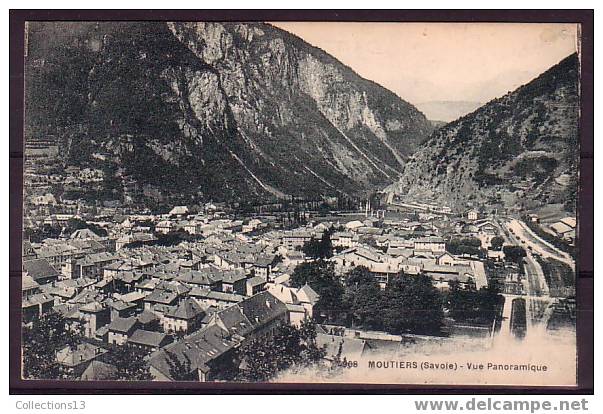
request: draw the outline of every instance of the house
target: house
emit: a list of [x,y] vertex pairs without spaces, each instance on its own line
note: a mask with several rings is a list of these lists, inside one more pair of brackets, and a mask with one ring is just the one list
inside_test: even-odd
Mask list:
[[245,294],[246,290],[246,281],[247,277],[245,271],[242,269],[232,270],[224,271],[222,274],[221,286],[222,286],[221,290],[226,293],[230,293]]
[[325,351],[325,359],[328,361],[333,362],[337,360],[358,361],[370,351],[370,347],[367,340],[322,333],[318,333],[316,336],[316,343],[319,348],[323,348]]
[[466,212],[466,213],[468,220],[477,220],[479,217],[479,211],[478,211],[474,209],[471,209]]
[[22,305],[21,303],[22,311],[22,318],[24,323],[28,323],[34,319],[39,317],[43,314],[50,312],[53,308],[55,304],[55,298],[49,294],[45,293],[37,293],[22,299]]
[[25,261],[31,260],[37,258],[37,254],[30,241],[26,240],[23,241],[22,252],[22,260]]
[[125,235],[119,238],[115,242],[115,250],[118,251],[130,244],[137,245],[148,245],[154,243],[157,239],[153,234],[142,232],[138,232],[131,234]]
[[196,332],[153,353],[149,358],[149,362],[151,373],[156,380],[171,381],[170,354],[181,362],[190,361],[188,365],[190,370],[189,374],[200,381],[207,381],[219,379],[237,367],[238,363],[234,358],[234,350],[255,338],[273,335],[277,327],[288,322],[288,315],[286,305],[268,292],[262,292],[226,309],[215,313],[210,319],[208,325]]
[[157,305],[166,306],[174,306],[177,302],[179,295],[175,292],[156,288],[151,294],[147,295],[144,299],[144,309],[147,310],[154,311]]
[[137,314],[138,326],[142,329],[148,331],[158,331],[160,326],[160,319],[157,315],[152,312],[144,310],[138,315]]
[[57,201],[53,194],[49,193],[35,197],[33,197],[31,201],[33,205],[38,206],[53,206],[57,205]]
[[577,225],[576,218],[574,217],[566,217],[562,219],[559,221],[574,229],[576,228],[576,223]]
[[102,239],[102,237],[98,235],[88,228],[82,228],[84,229],[80,229],[76,230],[71,234],[70,239],[75,240],[94,240],[100,242]]
[[108,352],[107,350],[98,346],[86,342],[82,342],[75,347],[67,346],[58,351],[56,355],[56,362],[60,365],[68,372],[76,376],[80,377],[91,362],[97,359]]
[[175,358],[185,367],[190,369],[189,376],[198,381],[209,381],[217,378],[220,373],[228,370],[233,364],[233,354],[235,347],[240,345],[242,341],[240,337],[227,336],[225,330],[216,324],[212,324],[181,340],[168,345],[161,349],[152,353],[149,358],[150,372],[154,380],[161,381],[175,381],[172,377],[171,358]]
[[83,328],[83,335],[89,338],[94,337],[98,329],[108,324],[111,319],[110,309],[98,302],[91,302],[84,305],[79,308],[80,318]]
[[207,307],[214,307],[222,309],[232,306],[245,300],[245,296],[233,293],[228,293],[215,291],[205,288],[193,288],[189,294],[189,296],[195,299],[200,304]]
[[99,279],[103,277],[104,273],[104,268],[114,262],[117,261],[118,257],[112,253],[102,252],[87,255],[80,259],[70,259],[67,264],[68,268],[66,272],[71,274],[71,279],[82,278],[80,277]]
[[193,220],[186,222],[183,227],[184,231],[192,235],[202,234],[202,228],[204,223]]
[[128,318],[132,316],[136,313],[137,309],[136,304],[126,302],[122,300],[107,300],[108,306],[110,310],[111,316],[111,320],[119,318]]
[[275,261],[274,256],[261,255],[255,258],[251,264],[251,268],[254,275],[261,277],[267,282],[270,280],[272,269],[272,265]]
[[535,223],[539,223],[540,221],[540,219],[538,215],[534,214],[528,214],[527,216],[531,222]]
[[27,274],[22,275],[22,298],[25,299],[34,295],[35,294],[40,292],[40,285],[30,276]]
[[446,244],[443,238],[433,236],[435,237],[424,237],[414,240],[414,250],[421,250],[435,252],[439,252],[443,253],[446,249]]
[[281,239],[281,244],[287,248],[294,250],[303,247],[305,243],[306,243],[312,239],[313,235],[311,232],[305,231],[296,230],[288,232],[290,231],[284,233]]
[[119,300],[125,302],[123,303],[131,304],[135,306],[136,310],[142,310],[144,307],[144,299],[148,294],[147,292],[133,291],[128,293],[120,295]]
[[565,240],[571,243],[573,243],[575,239],[576,219],[573,217],[565,217],[559,221],[549,226],[556,236]]
[[364,226],[364,223],[358,220],[354,220],[347,223],[346,223],[344,227],[349,230],[356,230],[359,228]]
[[561,221],[554,223],[549,226],[557,236],[561,238],[565,238],[567,233],[568,234],[572,234],[570,233],[575,230],[574,229],[565,223]]
[[165,220],[164,221],[160,221],[155,227],[155,231],[158,233],[166,234],[173,230],[175,226],[174,225],[171,221]]
[[349,248],[354,247],[358,245],[358,236],[353,233],[349,232],[335,232],[331,237],[332,246],[335,248]]
[[212,267],[208,267],[195,271],[194,270],[188,271],[180,272],[175,280],[195,287],[208,288],[214,290],[218,290],[222,288],[222,271]]
[[138,322],[136,318],[132,317],[128,318],[116,318],[109,324],[108,329],[108,340],[109,344],[124,345],[128,339],[134,332],[138,327]]
[[423,268],[423,273],[430,277],[435,287],[441,290],[448,290],[452,281],[458,282],[461,288],[468,289],[476,289],[476,281],[474,273],[470,266],[451,266],[429,265],[425,265]]
[[340,253],[333,256],[330,260],[334,261],[337,267],[345,269],[346,268],[352,268],[358,266],[364,266],[369,268],[375,264],[381,262],[381,254],[374,250],[362,247],[357,247],[345,250]]
[[50,264],[48,260],[41,258],[39,259],[34,259],[26,261],[23,261],[23,271],[37,283],[40,285],[46,284],[55,281],[59,279],[60,273]]
[[202,319],[204,318],[206,314],[203,308],[192,298],[188,297],[180,302],[177,306],[171,307],[164,313],[162,322],[163,328],[165,332],[177,332],[190,333],[200,328]]
[[80,380],[87,381],[102,381],[113,380],[117,379],[118,371],[115,365],[106,363],[99,360],[92,360],[88,365],[88,366],[83,372],[80,377]]
[[454,266],[458,262],[456,258],[448,252],[445,252],[436,257],[436,264],[442,266],[446,265],[450,266]]
[[153,352],[158,350],[164,347],[169,344],[173,342],[173,338],[164,333],[142,330],[144,329],[137,329],[128,340],[128,345],[142,350],[148,352]]
[[499,234],[499,231],[497,226],[492,222],[488,220],[486,220],[475,224],[477,228],[478,233],[490,236],[495,236]]
[[266,289],[266,284],[267,282],[264,276],[255,276],[246,280],[246,296],[252,296]]
[[289,315],[289,323],[295,326],[299,326],[302,321],[313,318],[313,308],[319,299],[319,295],[307,284],[299,288],[294,288],[278,284],[273,284],[267,289],[271,294],[281,301],[286,304]]
[[187,206],[176,206],[172,208],[168,214],[172,217],[183,217],[189,214],[189,211]]

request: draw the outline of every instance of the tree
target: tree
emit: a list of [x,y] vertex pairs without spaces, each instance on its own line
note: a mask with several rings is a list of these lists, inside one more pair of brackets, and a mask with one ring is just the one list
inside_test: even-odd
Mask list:
[[362,266],[358,266],[348,272],[345,276],[346,290],[345,289],[344,300],[345,306],[350,312],[353,324],[357,324],[368,329],[380,329],[382,325],[381,311],[382,293],[380,288],[375,278],[368,268]]
[[316,259],[325,259],[329,258],[333,256],[333,248],[331,238],[332,231],[325,231],[322,236],[320,240],[313,238],[304,244],[302,250],[306,256]]
[[490,242],[492,249],[493,250],[500,251],[504,243],[504,239],[500,236],[496,236],[492,238]]
[[473,237],[468,237],[460,239],[451,239],[448,245],[448,249],[452,254],[461,255],[467,254],[468,255],[476,256],[480,255],[481,251],[481,240],[477,238]]
[[167,362],[169,366],[169,370],[170,376],[174,381],[193,381],[198,380],[193,369],[192,370],[191,361],[188,355],[184,354],[184,361],[180,361],[177,356],[173,353],[166,350]]
[[524,248],[520,246],[509,245],[503,247],[503,251],[506,260],[520,264],[523,258],[526,257],[526,252]]
[[401,273],[391,280],[384,292],[381,312],[383,319],[383,326],[385,330],[393,334],[409,333],[424,334],[439,334],[443,319],[442,300],[440,293],[433,285],[431,279],[425,275],[408,275]]
[[383,248],[377,245],[377,242],[374,236],[370,235],[364,235],[360,236],[359,241],[360,243],[365,244],[373,248],[377,249],[382,250]]
[[243,346],[238,352],[238,357],[242,362],[243,367],[239,375],[239,380],[258,382],[264,382],[273,379],[280,373],[289,369],[297,369],[318,363],[325,356],[325,351],[319,348],[316,343],[316,329],[313,322],[303,322],[300,328],[287,324],[280,325],[272,337],[261,337],[253,339]]
[[145,358],[147,353],[137,348],[126,345],[115,345],[109,349],[109,351],[106,355],[107,362],[114,365],[117,369],[116,381],[117,380],[140,381],[151,380],[150,368]]
[[75,231],[81,229],[88,229],[97,235],[102,237],[106,237],[108,233],[105,229],[96,224],[87,222],[81,219],[77,218],[70,218],[67,222],[66,226],[64,230],[65,233],[70,235]]
[[56,362],[56,353],[67,346],[74,347],[81,341],[81,333],[77,330],[72,331],[66,328],[65,320],[61,314],[55,312],[51,312],[33,320],[30,326],[24,327],[22,338],[23,360],[23,375],[25,378],[38,379],[54,379],[69,378],[68,374],[64,371],[61,365]]
[[340,311],[344,309],[343,300],[343,295],[344,289],[339,279],[335,274],[334,267],[334,263],[323,260],[302,263],[295,268],[290,281],[291,285],[295,287],[300,287],[307,284],[319,294],[320,298],[316,306],[316,310],[325,311],[329,313],[333,311]]
[[26,237],[32,242],[37,243],[42,242],[44,239],[49,238],[56,239],[60,237],[61,231],[61,227],[53,226],[48,224],[44,224],[41,228],[30,229],[26,229],[25,232]]
[[450,288],[447,294],[447,305],[449,312],[449,316],[456,320],[480,322],[481,323],[491,323],[497,314],[502,298],[498,289],[492,283],[487,287],[482,287],[479,291],[472,288],[466,289],[461,288],[457,280],[450,283]]

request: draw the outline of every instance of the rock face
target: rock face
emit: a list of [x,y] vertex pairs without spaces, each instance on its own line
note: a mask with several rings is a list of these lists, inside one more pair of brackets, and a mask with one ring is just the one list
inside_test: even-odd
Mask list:
[[396,181],[406,160],[428,136],[433,129],[421,112],[389,91],[360,77],[331,56],[288,33],[266,23],[100,23],[56,30],[58,40],[53,43],[40,38],[38,51],[33,44],[27,63],[27,134],[56,134],[64,142],[66,161],[88,164],[125,161],[123,174],[138,183],[150,185],[169,192],[197,194],[217,200],[261,198],[293,194],[306,196],[354,194]]
[[579,153],[578,145],[579,87],[579,60],[575,54],[568,57],[529,83],[506,95],[490,102],[474,112],[435,131],[428,141],[414,154],[406,165],[400,182],[390,188],[403,196],[415,198],[428,198],[460,207],[468,205],[513,206],[520,208],[529,208],[547,204],[565,204],[565,209],[572,211],[575,207]]

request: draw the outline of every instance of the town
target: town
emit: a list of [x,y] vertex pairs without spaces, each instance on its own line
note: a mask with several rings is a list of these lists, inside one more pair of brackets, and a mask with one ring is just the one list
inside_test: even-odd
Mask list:
[[576,222],[575,217],[496,211],[478,205],[460,210],[434,204],[429,200],[411,201],[386,193],[377,193],[353,203],[330,199],[259,205],[243,210],[227,203],[205,202],[150,208],[128,196],[128,180],[124,179],[122,199],[109,201],[72,195],[95,193],[104,181],[104,171],[74,167],[58,170],[53,142],[33,142],[28,149],[25,184],[22,297],[24,378],[149,380],[168,381],[272,380],[282,370],[298,366],[322,366],[326,375],[337,375],[337,370],[373,353],[401,355],[407,342],[431,344],[472,337],[480,347],[488,347],[498,335],[520,340],[538,325],[549,331],[575,325],[574,247]]

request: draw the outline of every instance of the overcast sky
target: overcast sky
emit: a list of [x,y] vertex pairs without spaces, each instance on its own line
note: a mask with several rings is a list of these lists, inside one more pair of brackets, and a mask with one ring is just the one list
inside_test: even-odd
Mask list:
[[273,24],[297,35],[313,45],[325,50],[366,78],[373,80],[396,93],[404,99],[413,103],[445,100],[486,102],[529,81],[576,50],[577,24],[459,23],[362,23],[278,22]]

